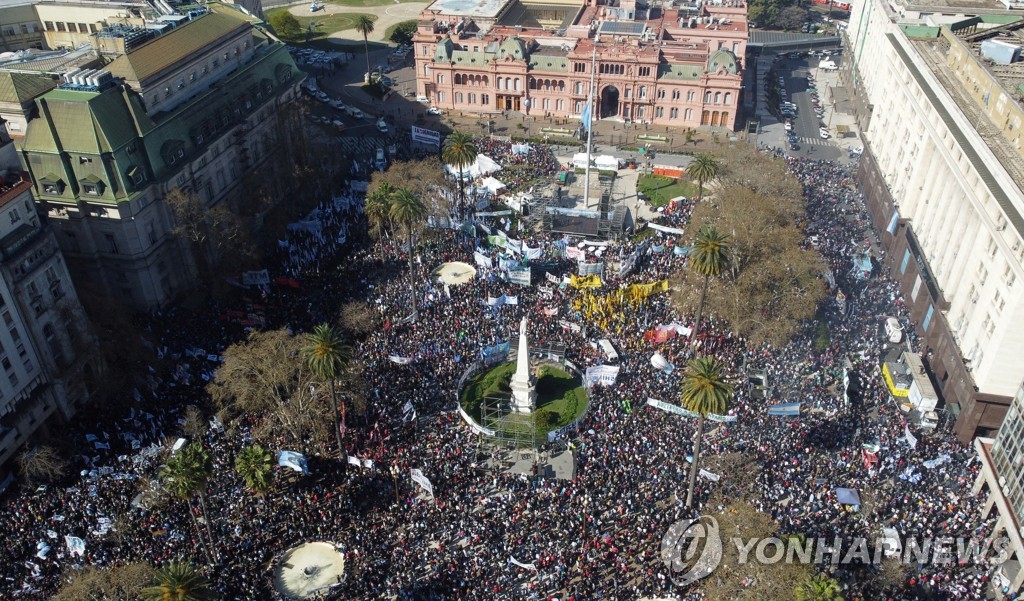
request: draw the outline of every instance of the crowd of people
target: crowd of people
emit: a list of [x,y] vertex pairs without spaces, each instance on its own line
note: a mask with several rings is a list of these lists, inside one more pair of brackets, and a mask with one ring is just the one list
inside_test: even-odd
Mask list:
[[[332,458],[329,448],[311,459],[309,476],[278,470],[276,487],[264,497],[248,493],[231,467],[238,451],[251,437],[247,427],[227,431],[213,419],[201,429],[217,465],[205,497],[217,558],[208,572],[224,600],[277,599],[271,566],[291,546],[311,540],[332,541],[345,556],[345,574],[324,596],[341,599],[635,599],[645,597],[703,598],[699,583],[679,590],[659,554],[663,534],[677,520],[720,510],[718,498],[745,499],[779,522],[780,534],[848,538],[891,526],[905,536],[989,534],[993,520],[982,520],[970,486],[979,468],[969,449],[943,431],[906,442],[906,423],[876,372],[888,344],[881,331],[881,315],[895,315],[912,331],[897,289],[878,262],[867,279],[853,273],[853,256],[878,251],[848,168],[825,162],[781,158],[805,187],[807,207],[806,235],[826,260],[848,304],[825,303],[831,340],[827,349],[815,348],[810,333],[801,333],[785,348],[751,345],[711,317],[696,332],[698,354],[722,358],[738,383],[727,413],[737,419],[706,434],[702,461],[713,470],[716,457],[744,453],[759,466],[755,474],[722,472],[717,480],[699,479],[694,510],[684,506],[695,422],[645,405],[648,399],[677,403],[682,370],[657,368],[650,360],[655,350],[679,368],[687,361],[690,338],[682,335],[653,344],[643,334],[661,324],[695,325],[661,292],[619,317],[615,332],[602,332],[572,307],[578,291],[560,281],[575,272],[580,251],[593,263],[604,263],[598,296],[628,285],[659,281],[686,267],[687,256],[671,249],[686,242],[659,232],[641,248],[634,269],[621,273],[613,265],[639,248],[634,241],[585,246],[563,236],[510,231],[501,245],[486,235],[506,228],[495,218],[480,219],[474,237],[461,230],[433,232],[415,251],[418,287],[410,291],[405,250],[393,239],[369,244],[359,212],[361,194],[352,189],[317,209],[316,224],[293,228],[278,249],[276,273],[297,285],[271,284],[260,299],[268,327],[288,326],[300,332],[336,313],[339,300],[358,299],[377,307],[384,325],[356,343],[370,394],[365,415],[351,417],[345,436],[346,454],[373,461],[373,468],[351,467]],[[204,566],[212,562],[184,502],[172,500],[151,507],[137,495],[148,489],[164,445],[185,433],[185,406],[210,407],[204,387],[225,347],[244,336],[244,325],[221,319],[223,306],[199,314],[175,310],[148,319],[146,336],[171,368],[153,371],[137,390],[131,413],[74,425],[65,435],[88,452],[74,460],[82,476],[66,486],[8,492],[0,501],[1,598],[42,600],[82,567],[186,558]],[[556,446],[575,457],[570,479],[539,478],[495,469],[494,453],[455,412],[459,379],[487,346],[516,341],[522,317],[529,319],[530,344],[564,346],[565,359],[582,368],[609,361],[594,340],[609,337],[620,353],[615,384],[590,387],[590,408],[576,432]],[[984,565],[954,564],[917,566],[905,581],[882,586],[854,569],[837,570],[850,598],[983,599],[990,573]],[[466,284],[445,286],[430,277],[432,269],[452,260],[476,265],[477,276]],[[529,286],[509,282],[500,267],[509,263],[539,265]],[[766,410],[778,402],[800,402],[804,409],[794,418],[771,417]],[[520,155],[485,139],[479,151],[501,162]],[[859,508],[839,503],[837,487],[858,489],[864,502]],[[661,220],[667,226],[684,226],[690,212],[686,206]],[[416,468],[432,483],[432,496],[409,479]],[[864,463],[862,445],[878,445],[878,463]],[[549,177],[557,167],[527,157],[525,162]],[[64,536],[82,538],[83,555],[72,555]],[[955,459],[928,470],[922,463],[945,453]],[[416,295],[416,319],[408,320],[411,293]],[[745,384],[753,373],[763,374],[757,388]],[[504,295],[517,303],[487,303]],[[852,384],[844,395],[844,368]],[[541,250],[527,260],[523,248]]]

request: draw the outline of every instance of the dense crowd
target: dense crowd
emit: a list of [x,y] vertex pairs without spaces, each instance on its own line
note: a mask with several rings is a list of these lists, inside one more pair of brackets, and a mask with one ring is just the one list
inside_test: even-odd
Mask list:
[[[374,460],[374,469],[353,469],[313,456],[310,476],[277,475],[288,481],[266,497],[248,494],[230,466],[248,436],[246,427],[227,433],[212,419],[203,439],[218,464],[206,500],[221,562],[211,572],[216,588],[228,601],[275,598],[269,565],[290,546],[309,540],[333,541],[345,555],[345,577],[328,595],[346,599],[419,598],[476,599],[624,599],[672,595],[702,598],[699,585],[678,591],[659,556],[661,537],[674,521],[694,514],[683,506],[695,422],[644,405],[648,399],[677,402],[682,370],[657,369],[649,359],[656,350],[677,367],[686,363],[690,338],[681,335],[653,346],[643,335],[660,324],[694,325],[661,294],[619,316],[614,332],[601,332],[572,307],[576,290],[547,280],[575,273],[577,240],[512,231],[512,243],[492,244],[485,235],[503,228],[500,222],[479,223],[476,237],[457,231],[434,232],[416,252],[418,316],[407,323],[410,294],[402,248],[395,241],[382,240],[383,250],[364,245],[359,192],[350,190],[322,205],[278,247],[276,272],[297,285],[273,284],[241,302],[266,314],[266,327],[286,325],[303,332],[332,313],[339,298],[358,298],[372,303],[384,317],[384,326],[357,346],[371,393],[366,415],[351,418],[345,444],[349,455]],[[846,168],[831,163],[787,159],[806,190],[808,239],[825,258],[848,306],[825,303],[831,340],[827,349],[816,348],[807,332],[783,348],[755,347],[709,318],[696,333],[698,353],[718,356],[740,380],[728,412],[737,418],[705,435],[704,460],[710,469],[725,454],[744,453],[757,458],[758,475],[723,472],[719,481],[698,480],[697,511],[714,513],[708,501],[716,491],[751,501],[779,522],[782,533],[847,538],[892,526],[907,536],[989,534],[993,523],[979,520],[980,500],[969,493],[978,468],[968,449],[943,432],[906,443],[904,421],[876,372],[888,344],[881,332],[882,316],[895,315],[912,331],[897,290],[878,262],[867,279],[853,273],[853,256],[866,251],[876,253],[860,197]],[[184,503],[173,501],[151,510],[133,502],[159,461],[158,445],[181,434],[185,406],[209,407],[203,388],[226,345],[242,336],[244,324],[222,318],[232,307],[215,307],[202,315],[176,310],[149,319],[146,336],[169,365],[140,384],[131,414],[75,426],[66,435],[87,452],[75,461],[84,474],[73,485],[6,495],[1,503],[0,598],[44,599],[75,567],[185,557],[206,564],[203,548]],[[582,369],[608,360],[593,341],[608,336],[620,352],[616,383],[591,388],[590,409],[565,448],[576,456],[573,479],[536,478],[489,469],[488,452],[455,411],[458,380],[487,345],[516,340],[520,318],[528,317],[531,345],[565,345],[565,358]],[[850,598],[983,599],[989,572],[976,565],[925,566],[893,590],[878,590],[860,571],[838,570]],[[631,284],[656,282],[687,266],[685,253],[672,252],[675,237],[659,233],[641,249],[635,270],[621,274],[606,265],[598,296]],[[432,269],[449,260],[476,265],[477,277],[465,284],[445,287],[429,277]],[[525,263],[522,248],[540,249],[533,286],[514,285],[502,277],[501,264]],[[627,256],[639,248],[634,241],[582,247],[590,262]],[[799,418],[769,417],[767,407],[781,402],[803,403]],[[857,488],[865,500],[860,509],[838,503],[836,487]],[[501,162],[517,156],[500,143],[483,141],[480,151]],[[421,469],[434,488],[432,499],[408,480],[409,469]],[[80,536],[86,543],[84,558],[69,555],[63,536]],[[685,225],[690,209],[686,206],[660,220],[667,226]],[[863,444],[878,444],[880,461],[871,467],[862,460]],[[526,156],[524,163],[546,176],[558,167]],[[754,371],[767,375],[760,389],[744,385]],[[929,470],[921,463],[944,454],[954,459]],[[493,306],[484,301],[505,295],[518,303]],[[847,395],[841,388],[844,366],[852,381]],[[112,519],[112,531],[100,535],[103,517]],[[39,558],[39,541],[53,547]],[[408,420],[407,401],[419,417]]]

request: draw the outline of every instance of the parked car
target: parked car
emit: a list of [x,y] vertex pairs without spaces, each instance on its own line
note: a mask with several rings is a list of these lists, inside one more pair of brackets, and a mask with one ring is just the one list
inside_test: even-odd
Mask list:
[[431,115],[436,115],[438,116],[443,115],[443,111],[437,107],[431,106],[432,107],[428,108],[426,112]]
[[787,120],[784,126],[786,131],[792,131],[793,127],[791,122]]
[[346,113],[353,118],[360,119],[364,118],[362,111],[354,107],[346,107]]

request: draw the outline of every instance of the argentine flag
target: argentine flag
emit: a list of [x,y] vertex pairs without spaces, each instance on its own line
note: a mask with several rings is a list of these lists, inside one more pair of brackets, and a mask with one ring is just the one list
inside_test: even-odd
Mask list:
[[581,121],[583,126],[589,134],[591,128],[592,106],[593,102],[592,93],[588,98],[581,114]]

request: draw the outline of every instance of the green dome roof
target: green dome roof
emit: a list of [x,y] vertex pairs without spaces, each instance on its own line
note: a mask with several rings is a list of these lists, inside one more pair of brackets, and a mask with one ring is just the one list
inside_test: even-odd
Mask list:
[[707,70],[710,73],[715,73],[721,68],[725,68],[731,74],[737,74],[739,69],[738,61],[736,57],[731,51],[724,49],[719,49],[712,53],[708,59]]

